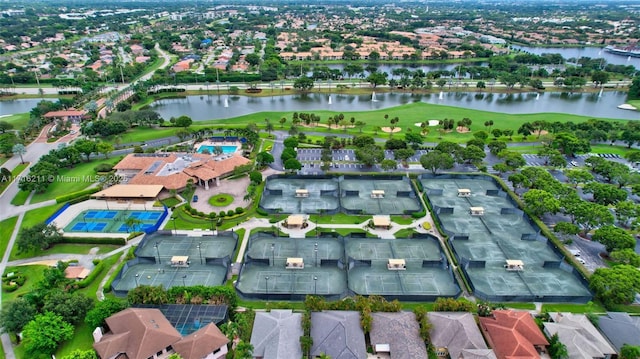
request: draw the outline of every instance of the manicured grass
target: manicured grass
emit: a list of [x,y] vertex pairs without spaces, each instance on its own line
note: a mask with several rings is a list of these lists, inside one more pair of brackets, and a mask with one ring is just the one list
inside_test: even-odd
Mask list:
[[42,280],[44,276],[44,270],[48,266],[40,265],[31,265],[27,266],[23,266],[7,267],[4,273],[18,272],[26,276],[26,280],[23,286],[19,288],[14,292],[10,292],[2,291],[2,301],[5,303],[15,300],[18,297],[30,292],[32,290],[36,283]]
[[401,225],[407,225],[411,224],[414,220],[415,219],[410,216],[406,215],[403,215],[399,216],[391,216],[391,221]]
[[[13,178],[17,177],[21,172],[25,170],[29,164],[28,162],[23,164],[19,164],[11,171]],[[5,182],[1,182],[0,185],[0,195],[5,190],[8,185],[12,183],[11,181],[7,181]]]
[[233,202],[234,198],[232,195],[224,193],[220,193],[210,197],[208,200],[209,204],[215,207],[223,207],[227,206]]
[[309,220],[320,224],[351,224],[353,225],[360,224],[371,219],[373,216],[363,216],[349,215],[342,213],[339,213],[331,215],[310,215]]
[[110,269],[115,265],[120,257],[121,257],[122,253],[117,253],[103,260],[104,264],[103,270],[101,274],[96,277],[92,283],[88,286],[84,288],[79,290],[79,292],[84,294],[88,297],[93,298],[97,300],[96,293],[101,282],[107,274]]
[[52,246],[52,247],[46,250],[42,250],[38,249],[27,252],[17,253],[17,246],[14,246],[11,253],[10,260],[26,259],[27,258],[37,257],[54,254],[88,254],[91,248],[97,247],[99,248],[98,253],[107,253],[120,247],[121,246],[115,245],[80,244],[61,243]]
[[61,169],[55,181],[51,183],[44,193],[36,193],[32,198],[31,203],[37,203],[54,199],[59,196],[82,190],[95,183],[97,177],[94,168],[100,164],[107,164],[114,165],[121,160],[121,157],[112,157],[114,158],[96,160],[89,162],[83,162],[70,169]]
[[25,204],[30,194],[30,192],[28,192],[20,190],[12,200],[11,199],[11,204],[16,206],[23,205]]
[[241,246],[246,230],[244,229],[238,229],[236,232],[238,236],[238,242],[236,250],[233,258],[234,262],[237,262],[238,260],[239,250]]
[[28,123],[30,116],[29,112],[24,113],[14,114],[4,117],[1,120],[9,123],[12,124],[14,129],[20,129],[26,126]]
[[[437,142],[444,140],[460,143],[472,139],[474,131],[485,130],[484,121],[494,120],[494,128],[516,130],[525,122],[543,121],[552,122],[558,121],[563,122],[571,121],[575,123],[585,122],[593,117],[556,113],[510,114],[475,110],[458,107],[438,105],[418,102],[385,109],[372,111],[342,112],[346,118],[355,117],[357,121],[362,121],[366,123],[362,130],[362,134],[377,134],[386,137],[383,133],[375,131],[375,128],[388,126],[388,120],[383,119],[385,114],[392,114],[401,120],[396,126],[406,131],[407,128],[415,128],[414,124],[430,119],[436,119],[440,120],[446,118],[458,120],[466,117],[472,119],[471,132],[462,134],[455,132],[445,134],[441,137],[438,131],[438,127],[429,127],[430,131],[425,140],[429,142]],[[274,121],[283,117],[287,118],[287,128],[290,123],[293,112],[287,111],[280,112],[261,112],[233,118],[225,119],[224,124],[217,120],[198,121],[191,126],[189,130],[197,130],[202,128],[235,127],[249,123],[256,123],[260,128],[264,128],[264,119],[268,118]],[[172,136],[176,129],[172,127],[162,127],[151,129],[143,127],[133,129],[121,136],[122,142],[138,142]],[[319,127],[309,127],[308,131],[323,132],[329,135],[336,133],[346,133],[342,130],[330,129]],[[337,112],[323,110],[311,112],[325,119],[338,113]],[[345,132],[351,135],[361,135],[360,129],[352,128]],[[528,136],[527,141],[535,142],[539,140],[534,136]],[[515,135],[512,141],[521,141],[523,136]],[[280,130],[279,123],[274,123],[275,129]],[[500,139],[506,140],[506,136]],[[626,120],[616,120],[622,122]]]
[[410,228],[405,228],[407,229],[402,229],[394,233],[394,236],[397,238],[410,238],[416,232],[415,230]]
[[173,207],[179,204],[181,202],[175,197],[170,197],[161,201],[164,205],[170,208],[171,207]]
[[38,223],[44,222],[60,208],[64,205],[62,204],[57,204],[35,209],[31,210],[25,213],[24,218],[22,222],[21,228],[25,228],[30,227]]
[[0,341],[0,359],[5,359],[4,349],[2,344]]
[[607,311],[605,308],[598,303],[590,302],[586,304],[557,303],[546,303],[542,305],[542,312],[561,312],[584,313],[591,313],[589,312],[598,313],[603,313]]
[[519,303],[515,302],[513,303],[500,303],[503,305],[508,308],[524,310],[535,310],[536,308],[534,303]]
[[3,256],[5,252],[11,236],[17,222],[18,216],[17,216],[6,219],[0,222],[0,256]]
[[73,350],[80,349],[85,350],[92,349],[93,340],[92,331],[96,328],[91,328],[82,320],[75,328],[73,337],[69,340],[61,344],[56,352],[55,357],[60,358],[70,354]]
[[616,154],[623,156],[628,152],[632,150],[633,149],[630,149],[625,146],[620,146],[600,145],[592,145],[591,148],[591,152],[594,153]]

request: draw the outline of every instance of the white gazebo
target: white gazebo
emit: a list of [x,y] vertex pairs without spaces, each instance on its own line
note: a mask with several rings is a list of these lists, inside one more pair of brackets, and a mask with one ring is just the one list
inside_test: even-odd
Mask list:
[[384,198],[385,194],[385,191],[383,190],[372,190],[371,193],[371,198]]
[[388,263],[387,266],[388,270],[406,270],[406,263],[404,259],[388,259]]
[[458,189],[458,197],[470,197],[471,195],[471,190],[469,189]]
[[170,261],[172,267],[189,267],[189,257],[187,256],[172,256],[171,261],[171,263]]
[[286,221],[286,227],[289,228],[302,228],[302,227],[304,223],[304,216],[302,215],[289,215]]
[[507,271],[523,271],[524,269],[524,265],[523,261],[519,260],[511,260],[507,259],[505,264],[504,266]]
[[470,207],[470,214],[473,216],[483,216],[484,214],[484,208],[482,207]]
[[289,257],[286,261],[286,269],[304,269],[304,263],[303,258],[293,257]]
[[309,191],[306,189],[296,189],[295,196],[295,197],[300,198],[305,198],[309,197]]

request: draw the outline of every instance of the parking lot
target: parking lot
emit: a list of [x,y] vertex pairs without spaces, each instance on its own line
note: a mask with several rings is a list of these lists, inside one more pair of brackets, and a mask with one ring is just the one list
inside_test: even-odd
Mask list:
[[[378,164],[371,167],[362,164],[357,161],[354,150],[348,149],[332,150],[332,161],[330,171],[343,172],[370,172],[383,171]],[[321,155],[322,149],[297,149],[297,159],[301,162],[302,166],[301,173],[306,174],[320,174],[325,173],[320,169],[321,163]],[[428,152],[425,150],[417,150],[415,155],[407,159],[407,162],[417,164],[421,156]],[[385,159],[389,159],[394,160],[394,156],[393,151],[385,150]],[[420,165],[413,165],[408,168],[409,170],[418,169],[423,170]]]

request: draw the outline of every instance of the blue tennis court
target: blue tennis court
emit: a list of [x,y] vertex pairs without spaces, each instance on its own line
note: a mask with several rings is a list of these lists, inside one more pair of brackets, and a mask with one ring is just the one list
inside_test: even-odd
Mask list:
[[161,212],[132,212],[129,216],[128,218],[132,218],[140,220],[156,220],[161,216]]
[[65,232],[87,232],[124,233],[153,231],[157,224],[162,221],[165,217],[164,211],[154,210],[145,211],[117,210],[88,210],[78,214],[64,229]]
[[92,219],[113,219],[117,215],[117,211],[107,211],[97,210],[94,210],[86,212],[83,218]]
[[101,222],[78,222],[72,227],[72,231],[90,231],[94,232],[101,231],[107,226],[107,223]]

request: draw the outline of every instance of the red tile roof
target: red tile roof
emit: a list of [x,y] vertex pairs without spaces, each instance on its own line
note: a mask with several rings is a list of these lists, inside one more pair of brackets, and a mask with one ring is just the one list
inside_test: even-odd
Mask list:
[[79,110],[71,109],[69,110],[55,111],[51,111],[45,114],[44,117],[47,118],[67,117],[72,116],[83,116],[87,114],[87,112],[83,110]]
[[500,310],[493,311],[493,317],[483,317],[479,318],[481,326],[495,352],[498,359],[506,359],[527,358],[536,359],[541,358],[536,348],[550,345],[538,327],[530,314],[524,311]]

